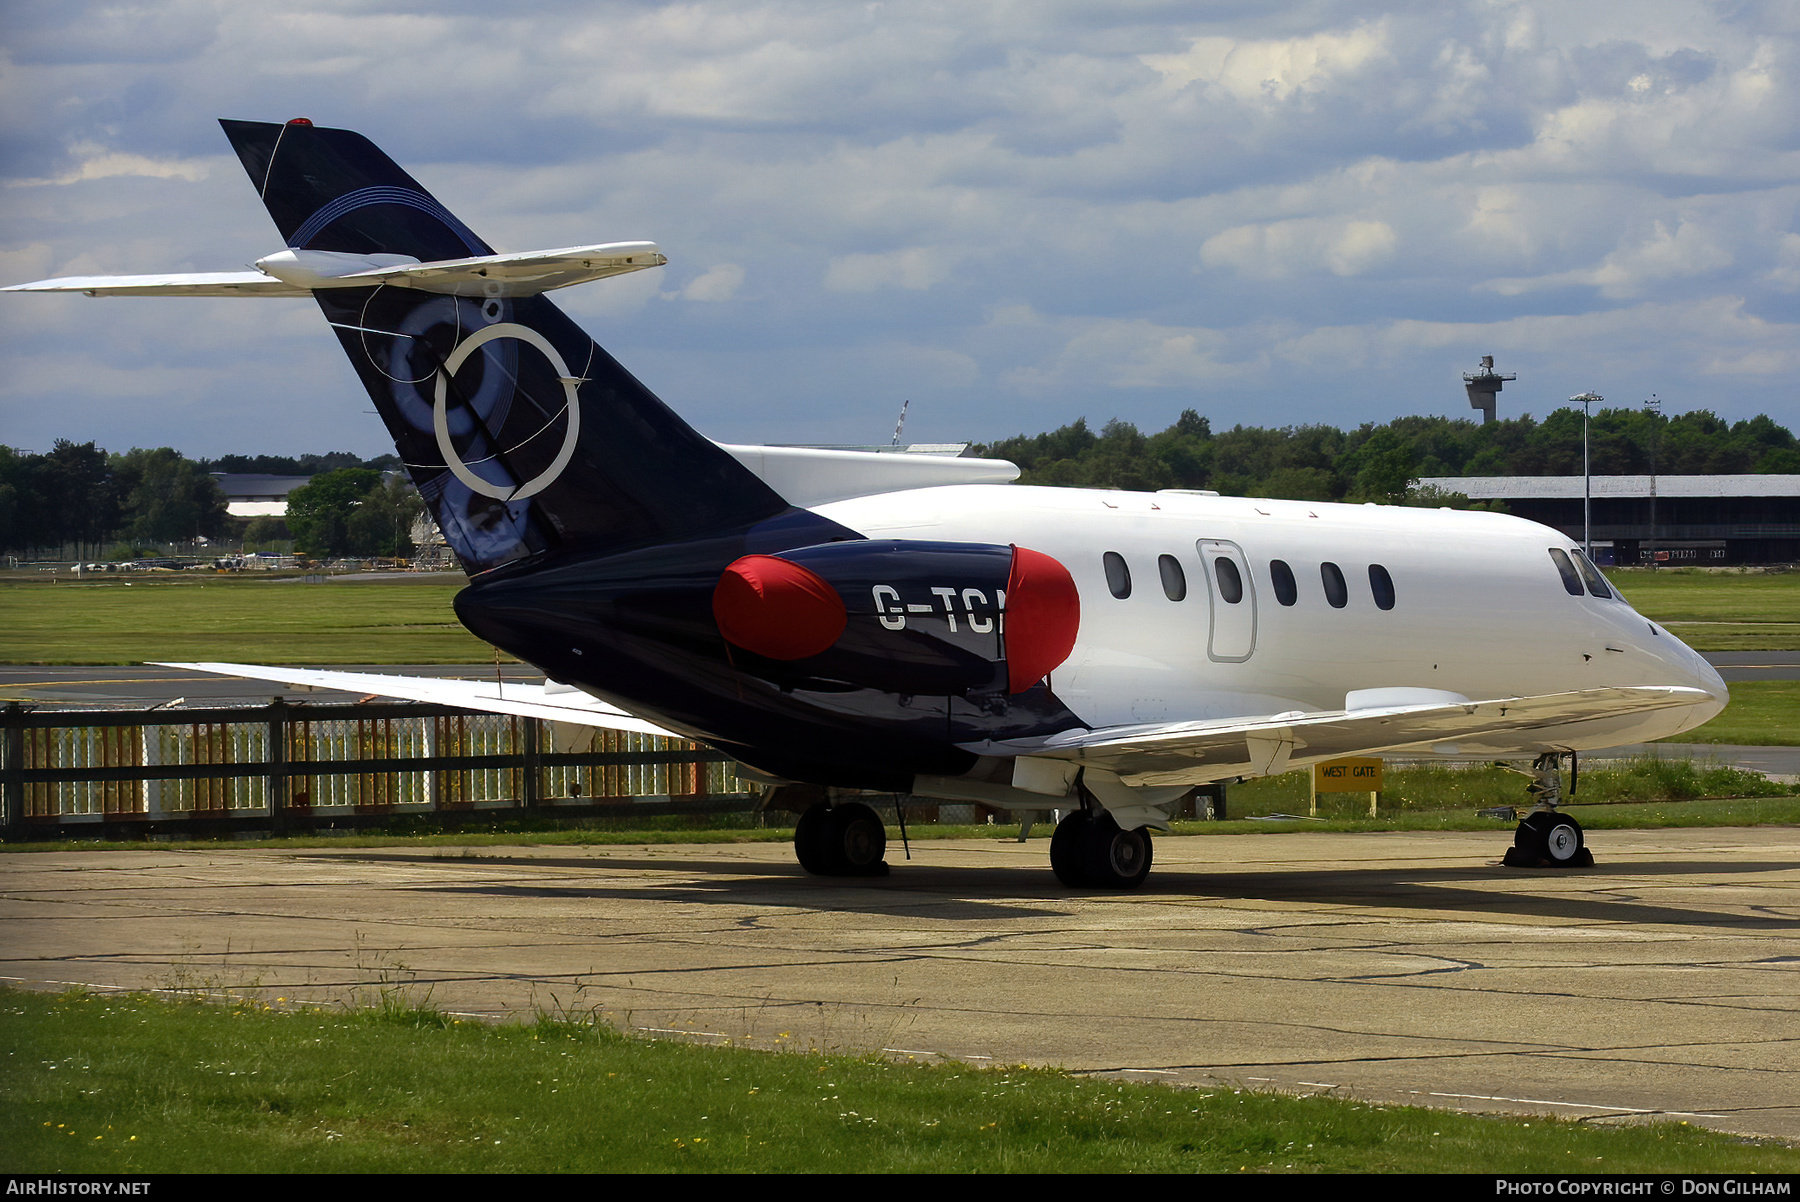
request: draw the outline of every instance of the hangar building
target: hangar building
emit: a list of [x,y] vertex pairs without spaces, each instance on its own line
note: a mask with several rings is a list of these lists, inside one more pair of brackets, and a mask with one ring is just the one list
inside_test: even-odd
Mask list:
[[[1723,565],[1793,563],[1800,559],[1800,474],[1743,474],[1698,476],[1658,475],[1591,476],[1591,514],[1595,559],[1611,564]],[[1466,495],[1473,501],[1502,501],[1510,513],[1550,526],[1579,542],[1583,537],[1583,476],[1441,477],[1419,479],[1417,485]]]

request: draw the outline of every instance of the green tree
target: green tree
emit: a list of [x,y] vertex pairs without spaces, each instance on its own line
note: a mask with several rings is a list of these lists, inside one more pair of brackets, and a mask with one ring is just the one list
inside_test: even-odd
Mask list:
[[349,545],[352,553],[365,556],[397,557],[410,555],[413,549],[411,525],[423,510],[422,499],[403,475],[395,474],[386,477],[362,499],[348,520]]
[[344,468],[315,476],[305,485],[288,494],[287,525],[294,538],[296,550],[314,557],[352,554],[350,528],[351,518],[367,497],[381,485],[380,472],[361,468]]
[[201,534],[213,539],[229,531],[229,522],[225,499],[216,480],[178,452],[168,447],[152,449],[135,448],[110,460],[114,486],[122,502],[120,515],[127,537],[165,543],[192,539]]

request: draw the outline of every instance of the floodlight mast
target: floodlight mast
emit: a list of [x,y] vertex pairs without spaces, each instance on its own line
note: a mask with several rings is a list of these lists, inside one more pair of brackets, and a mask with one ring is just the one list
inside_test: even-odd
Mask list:
[[1591,477],[1589,461],[1589,416],[1591,404],[1603,401],[1604,397],[1590,391],[1569,398],[1570,402],[1582,404],[1584,409],[1583,428],[1584,519],[1584,552],[1591,564],[1592,560],[1591,519]]
[[1652,567],[1656,567],[1657,535],[1657,453],[1660,441],[1660,423],[1662,415],[1662,403],[1656,394],[1644,402],[1643,409],[1652,421],[1650,492],[1649,561]]

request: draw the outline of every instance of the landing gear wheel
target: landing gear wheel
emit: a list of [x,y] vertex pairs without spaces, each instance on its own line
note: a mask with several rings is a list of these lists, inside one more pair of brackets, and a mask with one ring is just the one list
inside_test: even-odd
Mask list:
[[833,862],[834,874],[862,876],[885,875],[889,869],[885,861],[885,828],[876,813],[867,805],[860,803],[849,803],[832,808],[827,817],[827,846]]
[[834,875],[825,840],[826,828],[830,821],[831,806],[824,802],[818,802],[806,809],[796,824],[794,842],[796,857],[803,868],[809,873],[817,875]]
[[1051,866],[1058,881],[1068,888],[1080,888],[1088,883],[1082,864],[1082,850],[1085,834],[1091,820],[1090,814],[1084,808],[1067,813],[1058,823],[1053,833],[1050,850]]
[[801,866],[811,874],[829,876],[866,876],[885,875],[889,869],[885,861],[885,828],[874,811],[863,803],[850,803],[834,807],[818,802],[803,813],[795,828],[795,851]]
[[1510,866],[1571,868],[1593,866],[1593,856],[1585,846],[1585,836],[1580,824],[1569,816],[1553,811],[1539,811],[1526,816],[1515,832],[1514,845],[1503,861]]
[[1121,830],[1110,814],[1103,814],[1090,822],[1084,833],[1081,861],[1087,883],[1109,889],[1132,889],[1140,885],[1147,876],[1153,857],[1151,841],[1147,829]]

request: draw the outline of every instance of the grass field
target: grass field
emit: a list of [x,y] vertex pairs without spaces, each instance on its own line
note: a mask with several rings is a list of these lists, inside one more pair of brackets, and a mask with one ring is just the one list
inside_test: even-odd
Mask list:
[[299,581],[188,575],[178,577],[50,583],[37,580],[0,582],[0,662],[44,664],[126,664],[163,660],[217,660],[280,664],[492,662],[493,649],[458,625],[450,605],[459,585],[437,581],[304,584]]
[[868,1057],[770,1052],[628,1038],[606,1023],[562,1020],[496,1027],[460,1022],[390,993],[362,1011],[291,1009],[279,998],[218,1007],[126,995],[0,993],[0,1037],[11,1056],[0,1080],[0,1171],[17,1173],[400,1172],[1258,1172],[1689,1173],[1800,1172],[1800,1149],[1670,1123],[1614,1128],[1541,1118],[1508,1119],[1235,1090],[1185,1090],[1035,1069],[889,1062]]
[[[463,630],[452,615],[451,599],[461,585],[439,580],[309,584],[236,576],[183,576],[51,582],[23,577],[0,580],[0,663],[122,664],[161,660],[231,660],[269,663],[475,663],[492,661],[492,649]],[[1700,650],[1800,649],[1800,571],[1781,574],[1629,569],[1611,573],[1635,606]]]
[[1607,573],[1637,610],[1658,622],[1699,651],[1756,650],[1800,650],[1800,573],[1716,572],[1699,569],[1614,569]]
[[1731,700],[1724,712],[1710,722],[1668,740],[1672,742],[1786,746],[1800,743],[1800,681],[1740,681],[1729,684]]

